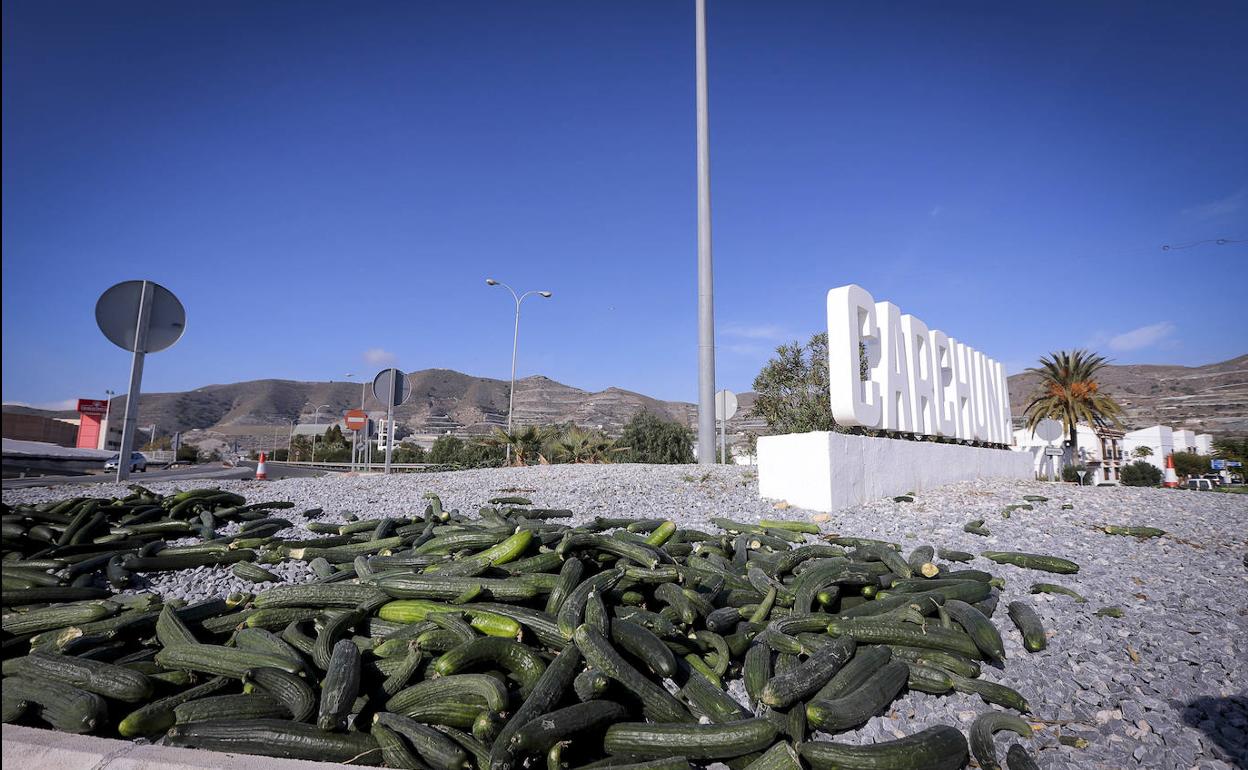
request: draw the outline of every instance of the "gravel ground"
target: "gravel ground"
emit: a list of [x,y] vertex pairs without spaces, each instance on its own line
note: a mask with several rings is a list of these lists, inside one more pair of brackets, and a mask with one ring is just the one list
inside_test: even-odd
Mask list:
[[[473,511],[498,494],[524,494],[538,505],[575,510],[574,524],[600,516],[664,516],[686,526],[706,527],[713,515],[749,521],[765,517],[816,520],[825,532],[884,538],[909,549],[925,543],[968,551],[1019,550],[1063,556],[1082,565],[1078,575],[1059,576],[976,559],[971,566],[991,571],[1008,581],[995,618],[1004,638],[1008,659],[1003,670],[986,669],[983,677],[1010,684],[1029,699],[1037,735],[1029,744],[1043,768],[1248,768],[1248,593],[1248,496],[1153,489],[1080,487],[1039,482],[960,483],[922,492],[910,503],[881,500],[826,517],[759,497],[753,470],[735,467],[613,465],[609,466],[552,466],[393,476],[342,476],[262,482],[221,481],[220,486],[253,499],[293,500],[298,510],[320,508],[313,520],[337,523],[347,511],[366,517],[420,514],[425,492],[439,493],[446,508]],[[986,707],[976,696],[911,694],[898,699],[889,713],[836,740],[859,742],[893,739],[943,721],[965,729]],[[189,599],[259,588],[232,577],[227,568],[199,569],[151,577],[151,589]],[[1028,654],[1003,608],[1017,598],[1032,603],[1050,633],[1048,649]],[[1149,525],[1165,529],[1169,535],[1152,541],[1104,535],[1094,529],[1099,524]],[[5,490],[4,502],[42,501],[82,493],[73,487]],[[1061,595],[1030,595],[1033,582],[1060,583],[1088,597],[1085,605]],[[1051,498],[1004,518],[1001,511],[1028,493]],[[310,571],[293,561],[273,569],[289,581],[309,579]],[[963,523],[985,518],[989,538],[962,532]],[[92,484],[87,495],[120,495],[122,486]],[[1108,605],[1122,608],[1122,619],[1093,614]],[[296,525],[283,536],[302,536],[305,519],[293,515]],[[1059,737],[1087,740],[1084,749],[1059,743]],[[175,485],[154,482],[152,489],[169,493]],[[1002,755],[1008,743],[1003,733],[997,744]]]

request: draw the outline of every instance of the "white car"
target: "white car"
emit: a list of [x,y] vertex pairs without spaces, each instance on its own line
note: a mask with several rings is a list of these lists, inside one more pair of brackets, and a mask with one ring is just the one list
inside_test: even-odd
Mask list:
[[1191,490],[1209,491],[1213,491],[1213,484],[1209,479],[1201,477],[1188,479],[1187,488]]
[[[147,463],[147,459],[141,452],[135,451],[131,453],[129,472],[146,472]],[[118,469],[120,457],[118,453],[107,460],[104,467],[105,471],[114,471]]]

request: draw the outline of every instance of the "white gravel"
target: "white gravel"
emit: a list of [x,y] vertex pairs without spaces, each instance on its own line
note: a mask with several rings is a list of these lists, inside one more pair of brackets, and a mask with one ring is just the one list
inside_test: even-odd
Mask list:
[[[961,483],[919,493],[912,504],[882,499],[823,519],[811,512],[760,499],[752,469],[717,466],[563,465],[414,475],[329,477],[268,482],[222,481],[219,487],[259,499],[291,500],[298,507],[283,513],[297,525],[283,535],[300,536],[303,509],[323,508],[315,520],[339,522],[347,511],[366,517],[420,514],[425,491],[439,494],[446,508],[472,512],[498,494],[522,494],[542,506],[575,510],[573,524],[600,516],[666,517],[686,526],[710,527],[708,517],[814,519],[827,532],[883,538],[900,543],[906,551],[923,543],[969,551],[1018,550],[1064,556],[1082,565],[1078,575],[1060,576],[977,560],[971,564],[1007,579],[996,618],[1009,657],[1003,670],[986,669],[984,676],[1016,687],[1032,703],[1036,737],[1027,744],[1044,768],[1248,768],[1248,541],[1248,496],[1153,489],[1079,487],[1039,482]],[[973,696],[913,694],[900,698],[889,713],[837,739],[852,742],[892,739],[943,721],[965,729],[987,706]],[[152,589],[192,599],[239,590],[257,590],[220,567],[152,577]],[[1003,609],[1016,598],[1032,603],[1050,632],[1048,649],[1029,655]],[[115,485],[5,490],[5,503],[46,500],[80,494],[112,496],[125,490]],[[1149,540],[1104,535],[1094,528],[1101,524],[1149,525],[1167,530],[1167,537]],[[1067,585],[1089,598],[1085,605],[1059,595],[1030,595],[1034,581]],[[1028,494],[1048,495],[1049,501],[1003,518],[1001,509]],[[288,580],[308,579],[309,571],[297,561],[273,569]],[[962,532],[962,524],[981,517],[993,534],[986,538]],[[1094,616],[1096,609],[1113,605],[1125,611],[1121,619]],[[1059,744],[1058,735],[1084,738],[1084,749]],[[157,492],[173,491],[173,483],[152,483]],[[1003,757],[1007,733],[997,743]]]

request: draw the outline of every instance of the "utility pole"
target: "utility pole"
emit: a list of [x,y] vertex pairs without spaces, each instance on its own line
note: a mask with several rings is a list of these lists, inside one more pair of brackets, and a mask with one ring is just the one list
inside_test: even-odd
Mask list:
[[705,9],[706,0],[695,0],[696,20],[695,46],[696,50],[696,114],[697,118],[698,304],[699,336],[698,354],[699,365],[698,462],[702,464],[714,464],[716,431],[714,403],[715,391],[715,354],[710,190],[709,129]]

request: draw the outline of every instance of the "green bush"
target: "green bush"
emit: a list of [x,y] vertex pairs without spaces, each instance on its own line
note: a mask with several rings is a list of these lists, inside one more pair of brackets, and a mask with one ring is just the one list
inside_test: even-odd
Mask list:
[[1126,486],[1139,486],[1144,487],[1159,486],[1162,480],[1162,471],[1150,463],[1142,460],[1128,464],[1121,469],[1121,483]]
[[[1078,471],[1088,471],[1085,465],[1080,464],[1078,465],[1071,465],[1065,466],[1062,470],[1062,480],[1066,482],[1073,482],[1077,483],[1081,480],[1078,475]],[[1085,474],[1084,483],[1088,483],[1088,478]]]
[[199,455],[199,448],[195,445],[187,443],[182,443],[179,447],[176,454],[176,460],[180,462],[189,462],[194,463],[198,461]]
[[505,448],[501,446],[492,446],[480,441],[467,442],[454,436],[445,435],[439,437],[425,455],[424,462],[439,464],[455,465],[468,468],[489,467],[499,467],[504,461]]
[[614,443],[616,447],[624,449],[620,454],[619,460],[623,462],[669,464],[693,463],[693,435],[691,430],[685,426],[643,411],[636,414],[624,427],[620,439]]
[[1196,476],[1211,472],[1211,465],[1209,456],[1186,452],[1176,452],[1171,455],[1173,459],[1176,472],[1180,477],[1189,476]]

